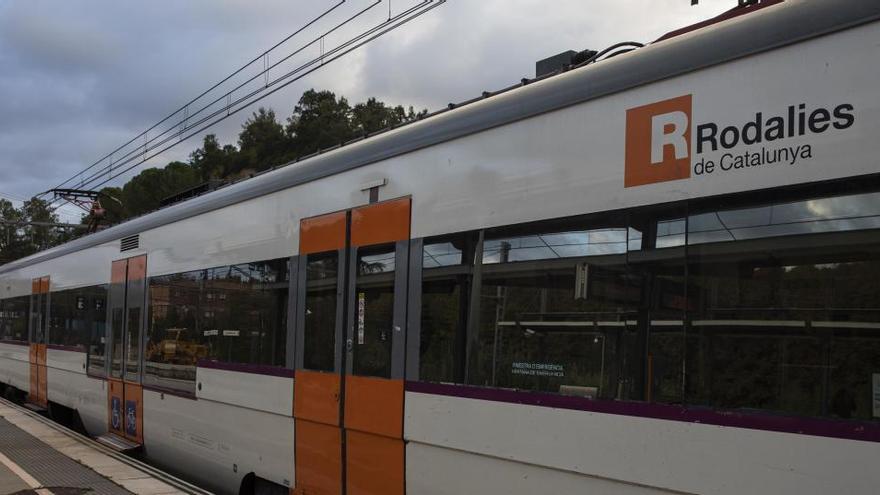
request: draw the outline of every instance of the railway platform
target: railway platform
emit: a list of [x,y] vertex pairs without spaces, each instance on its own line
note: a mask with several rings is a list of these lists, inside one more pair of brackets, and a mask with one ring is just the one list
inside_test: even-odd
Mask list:
[[116,452],[92,440],[12,402],[0,399],[0,494],[74,495],[79,494],[113,495],[132,494],[157,495],[186,494],[205,494],[209,493],[133,458]]

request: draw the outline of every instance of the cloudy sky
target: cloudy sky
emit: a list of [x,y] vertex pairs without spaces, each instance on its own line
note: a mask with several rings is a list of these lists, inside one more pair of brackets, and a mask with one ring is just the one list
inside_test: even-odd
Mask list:
[[[20,200],[51,188],[135,136],[306,23],[338,0],[140,0],[0,0],[0,196]],[[688,0],[452,0],[380,39],[286,87],[259,104],[274,108],[280,118],[287,118],[302,91],[311,87],[332,90],[356,102],[373,95],[387,102],[431,109],[478,95],[483,90],[502,88],[534,73],[534,61],[568,49],[600,49],[619,41],[651,41],[667,31],[711,17],[734,6],[737,0],[703,0],[694,8]],[[346,0],[340,7],[270,55],[269,64],[376,1],[378,5],[325,38],[325,52],[388,17],[388,0]],[[163,153],[141,167],[160,166],[173,159],[184,159],[200,143],[195,138]],[[233,142],[249,109],[212,129],[223,142]],[[319,54],[320,44],[313,44],[287,63],[293,68]],[[394,14],[419,0],[390,0]],[[65,209],[61,217],[74,221],[79,215]],[[284,67],[280,67],[269,76],[282,75]]]

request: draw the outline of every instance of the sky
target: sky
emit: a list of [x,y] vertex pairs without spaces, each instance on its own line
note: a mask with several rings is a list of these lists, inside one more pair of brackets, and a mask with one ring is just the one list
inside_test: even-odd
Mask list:
[[[139,2],[111,0],[0,0],[0,197],[19,201],[55,187],[180,107],[323,12],[340,0],[143,0]],[[600,49],[620,41],[650,42],[668,31],[706,19],[735,6],[737,0],[703,0],[695,7],[685,0],[450,0],[437,8],[340,59],[326,65],[205,132],[214,132],[223,143],[235,143],[240,127],[250,113],[261,105],[273,108],[281,121],[289,117],[302,91],[311,88],[331,90],[355,103],[374,96],[385,102],[433,110],[533,76],[535,61],[566,50]],[[306,44],[302,52],[269,73],[272,79],[320,54],[320,42],[307,44],[355,13],[370,6],[365,13],[324,37],[325,54],[354,35],[387,19],[390,6],[393,15],[421,0],[348,0],[270,54],[268,64]],[[166,151],[107,185],[119,185],[142,169],[182,159],[201,144],[199,135]],[[58,211],[63,221],[78,221],[79,212],[70,205]],[[262,59],[248,70],[262,70]]]

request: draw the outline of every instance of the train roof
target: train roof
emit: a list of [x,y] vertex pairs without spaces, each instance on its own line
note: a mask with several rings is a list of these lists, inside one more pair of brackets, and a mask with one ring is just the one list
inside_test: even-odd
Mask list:
[[469,102],[399,128],[310,156],[198,197],[156,211],[13,262],[0,266],[1,274],[245,201],[458,138],[640,86],[845,29],[880,19],[880,3],[875,0],[786,0],[755,12],[672,37],[597,64],[591,64],[535,81],[524,80],[520,86]]

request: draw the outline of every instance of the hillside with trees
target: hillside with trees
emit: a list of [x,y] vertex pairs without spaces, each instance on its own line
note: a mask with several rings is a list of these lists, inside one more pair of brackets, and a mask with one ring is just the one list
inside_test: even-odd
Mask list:
[[[420,118],[427,111],[415,112],[412,107],[390,106],[374,98],[352,105],[344,96],[337,97],[333,92],[310,89],[302,94],[289,117],[280,122],[274,110],[260,107],[243,124],[236,143],[221,143],[215,134],[204,135],[201,147],[191,152],[187,162],[174,161],[162,167],[149,168],[140,172],[121,187],[106,187],[100,192],[119,201],[101,201],[106,211],[102,225],[111,225],[158,209],[165,199],[204,184],[238,180],[365,135]],[[9,201],[0,200],[0,255],[0,263],[5,263],[70,240],[84,233],[85,229],[70,230],[46,226],[39,223],[58,223],[58,218],[43,200],[33,199],[16,208]],[[84,217],[82,221],[85,225],[91,219]]]

